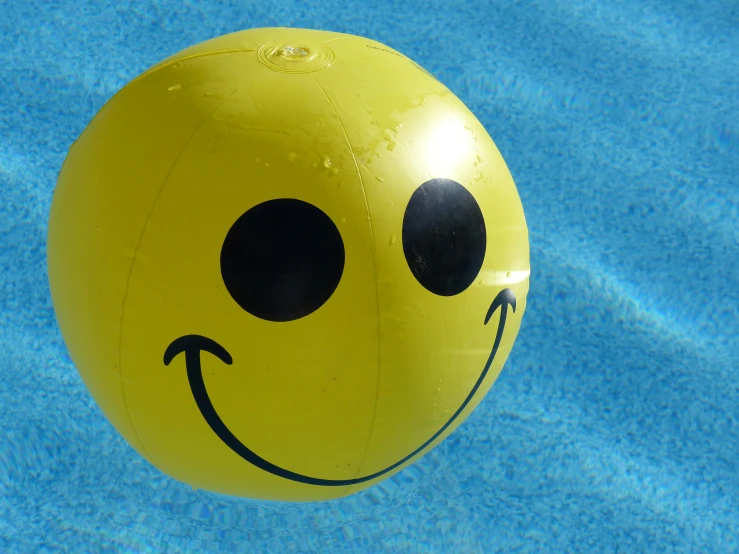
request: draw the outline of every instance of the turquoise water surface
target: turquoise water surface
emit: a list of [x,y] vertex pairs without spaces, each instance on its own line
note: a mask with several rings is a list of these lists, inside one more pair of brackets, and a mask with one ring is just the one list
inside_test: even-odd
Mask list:
[[[481,553],[504,552],[739,552],[739,5],[733,1],[658,0],[414,1],[133,2],[0,0],[0,515],[0,552],[28,554],[58,552],[338,552]],[[469,419],[436,449],[398,475],[360,494],[334,502],[296,505],[237,500],[194,490],[159,473],[117,434],[90,397],[67,354],[50,303],[45,261],[46,226],[55,180],[69,146],[108,99],[138,73],[184,47],[232,31],[266,25],[316,28],[362,35],[390,45],[427,68],[467,104],[497,143],[518,185],[530,229],[532,276],[527,311],[517,343],[496,385]]]

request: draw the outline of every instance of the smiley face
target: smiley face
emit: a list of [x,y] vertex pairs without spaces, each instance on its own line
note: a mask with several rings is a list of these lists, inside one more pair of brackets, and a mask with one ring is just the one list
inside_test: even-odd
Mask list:
[[[327,215],[308,203],[294,199],[276,199],[255,206],[241,216],[230,229],[222,246],[220,260],[222,278],[229,293],[236,303],[252,316],[275,322],[286,322],[305,317],[319,309],[330,297],[340,283],[345,261],[345,251],[340,232]],[[402,229],[403,250],[410,270],[419,283],[431,293],[443,296],[455,296],[468,288],[478,275],[485,253],[486,235],[483,215],[473,196],[460,184],[452,180],[440,178],[427,181],[414,192],[406,209]],[[229,366],[234,361],[224,347],[213,339],[197,335],[188,335],[177,338],[168,346],[164,355],[164,364],[168,366],[179,353],[184,352],[188,379],[194,399],[203,417],[216,435],[236,454],[256,467],[280,477],[301,483],[322,486],[345,486],[358,484],[378,478],[413,458],[445,431],[461,413],[480,387],[500,346],[509,307],[515,312],[516,304],[515,293],[509,288],[503,288],[492,301],[482,323],[487,324],[494,312],[500,308],[499,323],[490,355],[466,398],[440,428],[422,444],[398,461],[374,473],[349,479],[328,479],[309,476],[275,465],[250,449],[236,437],[219,415],[209,396],[204,382],[200,354],[207,351]]]
[[55,309],[70,352],[91,393],[115,427],[147,459],[168,474],[195,487],[238,496],[283,500],[320,500],[352,494],[404,468],[439,443],[469,415],[496,379],[517,335],[529,287],[528,235],[522,207],[509,170],[485,129],[450,91],[404,57],[365,39],[332,33],[281,29],[236,33],[184,52],[132,82],[104,108],[71,150],[59,179],[50,221],[49,266]]

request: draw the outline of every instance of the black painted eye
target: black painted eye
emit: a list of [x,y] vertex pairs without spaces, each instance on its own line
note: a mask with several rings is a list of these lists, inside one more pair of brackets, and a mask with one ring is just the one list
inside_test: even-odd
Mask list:
[[450,179],[436,178],[428,181],[419,187],[412,195],[404,214],[402,234],[404,252],[409,268],[419,283],[432,293],[442,296],[452,296],[462,292],[474,281],[482,266],[486,247],[486,228],[481,209],[472,195],[464,186]]
[[241,215],[228,232],[223,244],[220,257],[221,273],[228,292],[245,311],[262,319],[278,322],[292,321],[306,316],[321,307],[331,296],[339,284],[343,271],[345,259],[344,245],[339,231],[329,216],[313,205],[296,199],[275,199],[257,205]]

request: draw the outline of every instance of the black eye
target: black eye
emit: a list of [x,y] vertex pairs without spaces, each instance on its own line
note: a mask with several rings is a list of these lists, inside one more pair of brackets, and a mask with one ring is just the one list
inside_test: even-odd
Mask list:
[[420,284],[433,293],[442,296],[451,296],[461,293],[474,281],[482,265],[486,247],[486,235],[485,224],[481,210],[473,196],[464,186],[450,179],[436,178],[428,181],[419,187],[412,195],[404,214],[402,234],[404,252],[409,268]]
[[230,295],[248,313],[265,320],[283,322],[299,319],[317,310],[329,299],[339,284],[343,271],[345,259],[344,245],[339,231],[329,216],[313,205],[296,199],[274,199],[255,206],[239,217],[227,234],[222,247],[220,260],[222,277]]

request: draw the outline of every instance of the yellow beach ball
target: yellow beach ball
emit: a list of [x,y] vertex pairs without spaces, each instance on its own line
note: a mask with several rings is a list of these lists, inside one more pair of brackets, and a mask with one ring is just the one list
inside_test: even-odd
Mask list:
[[345,496],[385,479],[436,446],[470,414],[497,377],[514,343],[524,310],[529,278],[528,234],[521,202],[507,166],[483,126],[454,94],[409,58],[380,43],[352,35],[303,29],[267,28],[233,33],[193,46],[149,69],[111,98],[70,149],[58,179],[49,222],[48,265],[53,304],[66,345],[88,389],[110,422],[142,456],[168,475],[196,487],[229,495],[306,502]]

